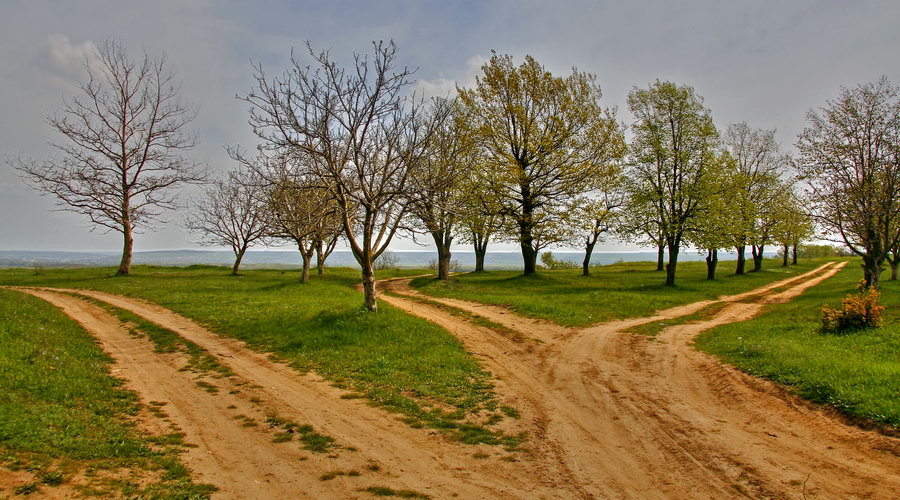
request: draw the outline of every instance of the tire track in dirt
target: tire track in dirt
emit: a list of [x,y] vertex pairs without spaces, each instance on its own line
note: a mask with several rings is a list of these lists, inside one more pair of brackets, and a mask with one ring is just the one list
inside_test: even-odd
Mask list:
[[[345,498],[359,495],[358,490],[372,485],[412,490],[439,498],[571,498],[565,478],[536,472],[528,461],[511,462],[473,458],[472,454],[479,451],[493,452],[493,447],[464,445],[446,441],[434,431],[411,428],[396,417],[356,399],[341,399],[342,392],[312,373],[303,375],[238,341],[222,337],[169,310],[142,300],[89,290],[17,288],[54,304],[92,333],[116,361],[116,374],[124,377],[144,402],[165,401],[170,420],[186,434],[186,440],[199,446],[183,455],[186,462],[197,474],[197,479],[220,487],[219,498]],[[147,340],[132,337],[116,318],[96,305],[67,294],[79,294],[124,309],[175,332],[214,355],[248,385],[242,385],[242,397],[207,394],[184,372],[178,370],[179,364],[161,358]],[[242,427],[229,404],[250,410],[249,393],[263,408],[300,423],[309,423],[337,440],[340,445],[357,451],[341,451],[337,458],[310,456],[294,444],[272,443],[272,434]],[[362,470],[361,477],[341,477],[321,482],[320,475],[335,470]],[[365,472],[366,464],[378,464],[380,472]],[[301,454],[309,458],[300,462]]]
[[[615,321],[583,329],[545,334],[546,343],[527,349],[516,348],[513,342],[489,330],[462,326],[459,317],[413,300],[387,296],[381,299],[438,323],[458,335],[470,351],[484,353],[486,366],[501,379],[500,390],[534,405],[529,411],[544,417],[543,446],[554,451],[560,468],[572,475],[584,495],[601,497],[657,498],[790,497],[799,498],[896,498],[900,487],[900,440],[844,425],[828,411],[805,404],[775,385],[742,373],[694,350],[689,343],[698,333],[713,326],[753,318],[765,304],[786,301],[836,273],[844,264],[829,263],[812,271],[741,294],[719,298],[728,304],[705,322],[673,326],[663,331],[656,341],[622,331],[637,324],[691,314],[716,301],[705,301],[660,311],[654,317]],[[512,312],[454,303],[513,329]],[[409,294],[408,280],[384,283],[389,292]],[[449,301],[427,297],[449,305]]]

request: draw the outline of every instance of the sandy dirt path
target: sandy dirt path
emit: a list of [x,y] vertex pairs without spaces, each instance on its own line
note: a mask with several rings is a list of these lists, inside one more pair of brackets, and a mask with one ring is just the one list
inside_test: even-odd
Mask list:
[[669,327],[654,340],[622,331],[641,323],[691,314],[716,301],[706,301],[661,311],[652,317],[611,322],[579,330],[555,326],[542,330],[542,322],[520,318],[503,308],[428,297],[433,301],[468,310],[544,342],[519,342],[493,331],[464,322],[447,311],[422,302],[406,280],[392,280],[382,285],[391,292],[383,300],[441,325],[457,335],[473,353],[479,353],[486,365],[500,380],[500,390],[537,423],[538,448],[565,475],[571,476],[577,493],[585,497],[612,498],[897,498],[900,486],[900,440],[846,425],[829,410],[808,406],[775,385],[741,373],[690,347],[691,340],[701,331],[725,323],[750,319],[766,304],[785,301],[836,273],[844,264],[827,264],[813,271],[742,294],[720,298],[727,304],[706,321]]
[[[438,498],[568,498],[566,477],[559,477],[554,468],[535,468],[533,463],[473,458],[475,452],[497,455],[495,447],[464,445],[446,441],[433,431],[411,428],[396,417],[356,399],[340,399],[344,392],[312,374],[302,375],[289,367],[246,347],[243,343],[216,335],[192,321],[162,307],[140,300],[95,291],[19,288],[61,308],[98,339],[104,349],[116,360],[115,375],[125,378],[146,404],[152,401],[165,402],[166,422],[185,433],[186,441],[198,445],[183,457],[199,481],[213,484],[221,489],[216,498],[350,498],[371,496],[359,490],[372,486],[384,486],[399,490],[411,490]],[[107,311],[71,294],[81,294],[127,310],[175,332],[217,356],[219,362],[235,371],[238,393],[233,395],[224,381],[212,381],[223,386],[217,394],[210,394],[196,384],[195,375],[179,370],[183,363],[154,352],[148,340],[134,337]],[[297,442],[272,443],[274,430],[261,429],[265,413],[272,412],[302,424],[312,424],[317,430],[335,438],[342,449],[324,456],[301,450]],[[328,481],[319,480],[322,475],[336,470],[361,472],[359,477],[340,476]],[[254,415],[260,426],[246,428],[238,415]],[[379,471],[369,471],[369,465],[378,465]]]

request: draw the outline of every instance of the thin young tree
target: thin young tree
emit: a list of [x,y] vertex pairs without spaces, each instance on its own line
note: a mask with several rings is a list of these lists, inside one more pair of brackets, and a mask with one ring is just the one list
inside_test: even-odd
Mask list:
[[196,113],[179,99],[180,87],[164,56],[152,56],[146,52],[137,62],[130,58],[124,44],[108,40],[84,63],[87,79],[79,85],[78,96],[65,101],[61,109],[47,119],[50,126],[63,137],[63,141],[51,143],[62,155],[48,160],[16,159],[11,162],[27,184],[39,191],[56,197],[61,210],[74,212],[87,217],[96,229],[119,232],[123,238],[123,249],[117,275],[130,274],[135,233],[152,225],[164,211],[176,208],[176,188],[182,184],[202,181],[204,175],[198,164],[185,157],[184,153],[196,145],[196,138],[185,130]]
[[432,120],[423,120],[424,102],[408,95],[413,71],[397,65],[397,45],[392,41],[388,43],[374,42],[372,58],[356,54],[349,69],[339,65],[327,51],[316,52],[307,43],[308,54],[312,61],[309,65],[292,56],[291,67],[281,75],[270,79],[260,65],[256,66],[255,88],[241,98],[251,105],[250,123],[255,133],[265,142],[264,147],[303,158],[304,175],[330,191],[340,210],[345,237],[361,269],[366,309],[377,311],[373,262],[387,249],[405,217],[410,175],[427,153],[427,145],[437,124]]
[[620,167],[611,165],[597,180],[593,190],[585,196],[576,198],[567,211],[564,218],[572,243],[583,248],[585,252],[582,264],[582,276],[590,276],[590,263],[593,250],[602,237],[613,230],[618,223],[622,208],[625,204],[626,198],[622,181]]
[[267,222],[266,201],[259,183],[247,178],[247,172],[234,171],[228,173],[224,179],[217,180],[206,191],[203,197],[194,204],[184,222],[186,229],[199,235],[199,241],[206,244],[226,246],[231,248],[236,257],[230,274],[237,275],[243,258],[248,248],[261,241],[269,235],[270,229]]
[[623,156],[625,149],[623,132],[615,117],[615,109],[603,108],[600,104],[601,91],[594,76],[574,70],[568,77],[555,77],[529,55],[520,66],[514,65],[512,56],[495,54],[485,63],[473,89],[458,89],[459,96],[473,120],[476,133],[489,156],[489,167],[485,179],[492,194],[503,207],[503,213],[513,223],[524,261],[524,275],[535,273],[539,249],[536,242],[551,243],[553,231],[539,226],[543,221],[550,223],[571,199],[584,192],[599,169]]
[[707,193],[708,180],[716,160],[714,149],[719,138],[708,109],[703,106],[702,98],[689,86],[657,81],[645,89],[634,88],[628,95],[628,105],[635,118],[633,127],[634,137],[631,147],[631,196],[633,204],[647,208],[643,211],[651,216],[653,225],[659,229],[668,250],[668,262],[666,268],[666,286],[674,286],[679,252],[686,239],[703,198]]
[[879,81],[860,85],[854,88],[842,88],[839,96],[817,111],[812,109],[807,115],[808,126],[799,136],[797,147],[800,152],[798,167],[810,190],[809,197],[818,224],[855,254],[862,257],[865,286],[877,289],[884,262],[900,240],[900,101],[897,88],[883,76]]

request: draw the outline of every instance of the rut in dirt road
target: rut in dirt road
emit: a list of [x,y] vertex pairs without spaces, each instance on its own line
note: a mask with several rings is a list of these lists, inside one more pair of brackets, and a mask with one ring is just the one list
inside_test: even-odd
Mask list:
[[[495,447],[466,445],[448,441],[433,431],[412,428],[394,416],[355,399],[340,399],[345,393],[312,374],[303,375],[238,341],[221,337],[176,313],[146,301],[89,290],[17,288],[56,305],[90,332],[116,361],[115,374],[127,380],[128,387],[136,391],[144,403],[165,402],[166,423],[147,421],[142,425],[157,434],[167,432],[166,424],[185,433],[185,441],[197,445],[182,457],[198,479],[221,488],[215,498],[344,498],[368,496],[359,490],[375,486],[418,492],[437,498],[571,498],[567,477],[555,475],[555,470],[524,460],[513,462],[498,460]],[[215,395],[198,386],[194,375],[181,369],[183,360],[155,352],[149,340],[134,337],[109,312],[71,294],[79,294],[131,312],[176,333],[207,351],[235,373],[234,380],[205,380],[209,384],[221,386]],[[303,451],[297,442],[273,443],[274,429],[266,429],[265,418],[268,413],[302,424],[309,424],[336,440],[338,447],[324,455]],[[340,475],[325,481],[322,476],[334,471],[359,472],[359,476]],[[244,427],[248,414],[258,425]],[[483,451],[491,459],[478,459],[472,455]]]
[[830,263],[804,274],[738,295],[720,298],[726,305],[706,321],[669,327],[654,340],[622,331],[637,324],[691,314],[716,301],[704,301],[662,311],[651,317],[617,321],[577,330],[519,317],[503,308],[428,297],[432,301],[467,310],[513,329],[543,342],[520,341],[461,320],[447,311],[424,302],[404,279],[383,283],[392,294],[382,299],[439,324],[456,334],[471,352],[478,353],[486,365],[500,380],[497,387],[540,424],[540,448],[567,474],[571,474],[583,496],[617,498],[719,498],[744,497],[837,498],[895,498],[900,488],[900,440],[845,425],[829,412],[806,405],[773,384],[748,376],[692,349],[689,343],[699,332],[720,324],[751,319],[768,303],[787,300],[833,275],[845,264]]

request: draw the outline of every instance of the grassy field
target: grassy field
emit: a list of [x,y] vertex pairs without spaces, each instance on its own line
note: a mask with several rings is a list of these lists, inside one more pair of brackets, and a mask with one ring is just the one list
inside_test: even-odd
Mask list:
[[[140,408],[136,395],[120,387],[121,383],[109,374],[110,360],[94,342],[91,336],[56,308],[40,300],[14,291],[0,290],[0,441],[0,463],[9,469],[29,472],[32,480],[16,485],[12,491],[0,491],[0,495],[36,493],[68,483],[77,475],[78,493],[120,497],[205,498],[214,490],[212,486],[195,484],[177,457],[177,446],[155,446],[156,440],[139,434],[130,420]],[[122,468],[131,472],[123,475]]]
[[[309,284],[299,284],[296,272],[253,270],[236,277],[228,276],[225,267],[195,266],[188,268],[136,267],[132,276],[115,278],[112,269],[55,269],[41,270],[21,269],[0,271],[0,285],[34,285],[97,289],[151,300],[207,325],[216,332],[240,339],[261,350],[273,352],[300,370],[314,370],[327,379],[369,398],[387,409],[404,414],[410,425],[437,428],[464,442],[515,445],[517,438],[496,433],[487,425],[502,418],[505,414],[496,407],[489,376],[451,334],[436,325],[406,314],[384,303],[379,304],[379,314],[367,314],[361,310],[362,295],[352,287],[359,282],[359,271],[331,268],[326,276],[313,276]],[[381,277],[418,271],[393,271]]]
[[700,300],[713,299],[721,295],[738,293],[810,270],[827,260],[802,260],[799,265],[782,269],[780,260],[766,260],[762,271],[738,276],[732,275],[734,262],[720,261],[717,280],[706,280],[705,262],[683,262],[678,264],[678,279],[676,288],[663,286],[665,278],[664,273],[655,271],[655,263],[644,262],[616,264],[594,268],[590,277],[581,277],[581,270],[543,271],[526,277],[515,271],[493,271],[485,273],[459,275],[446,283],[427,277],[414,279],[412,285],[426,294],[506,306],[525,316],[550,320],[565,326],[585,326],[610,320],[651,315],[654,311]]
[[816,402],[832,405],[848,415],[867,419],[900,429],[900,282],[883,281],[881,302],[885,307],[883,328],[856,331],[845,335],[823,334],[820,328],[820,311],[823,304],[838,306],[841,298],[853,291],[862,273],[854,261],[835,276],[816,286],[788,303],[768,306],[762,315],[751,321],[724,325],[701,334],[696,341],[696,346],[751,374],[768,378],[791,387],[801,396]]

